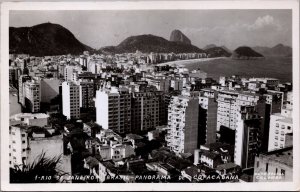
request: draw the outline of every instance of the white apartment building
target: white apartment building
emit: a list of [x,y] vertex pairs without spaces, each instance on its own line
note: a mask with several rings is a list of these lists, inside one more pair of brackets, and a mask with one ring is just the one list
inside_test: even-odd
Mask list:
[[64,114],[67,118],[68,119],[73,119],[71,118],[78,119],[80,118],[80,86],[76,84],[73,82],[63,82],[62,85],[62,100],[63,116]]
[[127,88],[121,88],[111,87],[111,89],[105,89],[96,91],[96,99],[95,103],[96,111],[96,120],[97,124],[102,126],[105,129],[110,129],[119,133],[126,133],[130,132],[131,128],[131,96]]
[[218,93],[218,97],[217,102],[218,102],[217,123],[217,131],[219,131],[221,126],[224,126],[234,130],[237,128],[236,121],[237,123],[237,113],[242,105],[248,105],[252,106],[256,105],[258,100],[259,100],[259,95],[254,94],[246,92],[242,92],[234,91],[223,90]]
[[30,81],[26,81],[25,84],[25,103],[26,109],[33,113],[40,111],[41,92],[40,87],[40,82],[34,81],[36,80],[32,80]]
[[[67,156],[63,155],[63,135],[51,135],[55,131],[51,127],[47,128],[40,128],[36,131],[32,129],[32,133],[29,137],[28,131],[29,133],[30,126],[24,125],[15,125],[10,127],[10,134],[9,157],[10,168],[16,168],[17,165],[20,169],[24,165],[29,165],[38,160],[39,156],[44,153],[46,158],[61,158],[56,168],[57,168],[67,174],[71,175],[71,156]],[[52,136],[45,136],[46,132]]]
[[292,109],[286,108],[287,109],[282,109],[281,113],[276,113],[271,115],[270,120],[269,139],[268,151],[276,150],[277,149],[284,148],[285,146],[286,138],[286,134],[289,133],[293,133],[293,126],[292,113]]
[[25,125],[20,125],[16,126],[10,126],[9,135],[10,135],[9,142],[9,163],[11,168],[13,168],[16,166],[17,166],[21,167],[22,165],[27,163],[27,153],[28,143],[27,136],[28,138],[27,131],[27,126]]
[[10,117],[9,139],[9,151],[10,167],[14,167],[15,165],[19,166],[23,164],[23,163],[27,163],[28,151],[28,135],[27,130],[28,126],[45,126],[49,123],[48,122],[49,115],[40,113],[39,114],[21,113],[20,114],[16,114]]
[[166,137],[167,145],[170,149],[176,153],[194,153],[194,150],[197,149],[198,137],[198,126],[199,104],[199,100],[198,96],[179,96],[173,96],[168,107],[168,120],[167,133]]
[[26,75],[21,75],[19,78],[18,82],[19,90],[18,88],[19,104],[20,102],[22,106],[25,106],[25,82],[31,80],[31,77]]

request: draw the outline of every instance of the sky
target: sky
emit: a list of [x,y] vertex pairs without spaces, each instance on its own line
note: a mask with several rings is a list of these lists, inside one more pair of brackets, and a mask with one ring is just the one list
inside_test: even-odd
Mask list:
[[132,36],[146,34],[153,34],[169,40],[172,30],[179,29],[191,40],[192,44],[202,48],[209,44],[224,45],[230,49],[234,49],[240,46],[265,46],[272,47],[280,43],[290,46],[292,45],[292,10],[260,9],[262,10],[139,10],[135,11],[121,10],[108,11],[104,10],[90,11],[70,11],[10,11],[9,20],[10,27],[20,27],[31,26],[47,22],[59,24],[71,31],[79,41],[95,49],[105,46],[117,45],[127,37]]

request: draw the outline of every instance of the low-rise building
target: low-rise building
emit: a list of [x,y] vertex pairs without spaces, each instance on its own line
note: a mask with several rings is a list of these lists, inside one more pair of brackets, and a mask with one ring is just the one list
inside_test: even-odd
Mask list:
[[293,181],[293,149],[292,147],[288,147],[286,148],[278,149],[264,153],[262,153],[258,156],[255,158],[254,175],[254,182],[272,182],[289,181]]

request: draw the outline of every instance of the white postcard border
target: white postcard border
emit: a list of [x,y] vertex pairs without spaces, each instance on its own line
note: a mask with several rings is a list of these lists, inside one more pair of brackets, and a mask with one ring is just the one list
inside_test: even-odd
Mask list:
[[[1,5],[1,63],[0,67],[1,71],[1,133],[1,190],[8,191],[66,191],[81,191],[90,190],[88,191],[115,190],[137,191],[144,190],[167,190],[171,191],[186,190],[224,190],[228,191],[237,190],[247,190],[251,191],[262,190],[299,190],[300,171],[299,160],[300,131],[299,130],[299,1],[295,0],[275,1],[268,1],[139,1],[105,2],[11,2],[6,2]],[[9,96],[8,66],[7,62],[9,59],[8,37],[9,31],[9,11],[12,10],[156,10],[158,9],[162,10],[179,9],[183,10],[220,9],[292,9],[293,21],[293,91],[294,105],[293,109],[294,137],[293,157],[294,155],[293,168],[293,182],[243,183],[210,183],[212,184],[203,183],[199,184],[195,183],[187,183],[153,184],[149,183],[129,184],[73,184],[9,184],[9,158],[8,154],[9,136],[9,104],[8,100]]]

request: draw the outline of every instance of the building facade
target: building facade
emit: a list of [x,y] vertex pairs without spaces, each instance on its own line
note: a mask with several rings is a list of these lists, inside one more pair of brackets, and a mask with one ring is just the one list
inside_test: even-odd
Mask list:
[[111,89],[105,89],[96,91],[96,99],[95,103],[96,111],[96,120],[97,124],[102,126],[105,129],[110,129],[119,133],[129,133],[131,130],[131,96],[127,89],[119,89],[115,87],[111,87]]
[[176,153],[189,153],[193,154],[195,149],[197,149],[198,143],[199,116],[199,96],[173,96],[169,105],[167,134],[166,137],[167,145],[170,149]]
[[64,114],[67,118],[68,119],[79,119],[80,117],[80,89],[79,85],[78,85],[73,82],[63,82],[62,85],[62,100],[63,116]]
[[41,95],[40,82],[33,80],[31,81],[29,81],[25,82],[25,103],[26,111],[33,113],[39,112],[40,110]]

